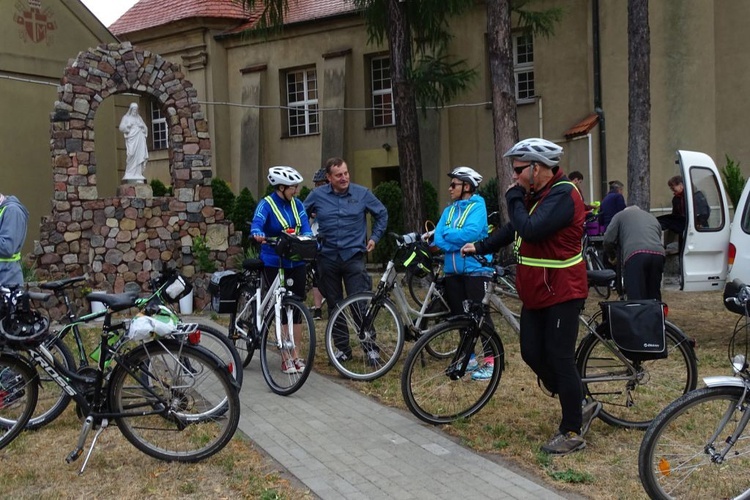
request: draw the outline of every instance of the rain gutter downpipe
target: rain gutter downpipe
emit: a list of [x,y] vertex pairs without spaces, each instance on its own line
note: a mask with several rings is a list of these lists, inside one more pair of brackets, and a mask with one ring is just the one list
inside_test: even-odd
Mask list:
[[603,198],[608,191],[607,167],[606,144],[606,131],[604,111],[602,106],[601,87],[601,69],[600,36],[599,0],[592,0],[593,60],[594,112],[598,115],[599,123],[599,142],[601,197]]

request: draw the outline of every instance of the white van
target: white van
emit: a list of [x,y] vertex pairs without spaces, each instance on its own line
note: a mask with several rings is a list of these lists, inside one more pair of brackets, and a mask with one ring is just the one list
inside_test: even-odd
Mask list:
[[[719,172],[712,159],[708,155],[698,152],[679,150],[677,154],[677,161],[684,181],[686,212],[686,226],[680,259],[680,288],[686,291],[701,291],[712,290],[723,291],[727,276],[730,230],[729,208],[725,191]],[[750,260],[750,235],[743,231],[748,243],[743,245],[745,262],[740,266],[736,258],[734,269],[743,268],[745,276]],[[696,196],[703,204],[707,202],[710,209],[708,219],[696,217]],[[748,200],[747,185],[742,200]],[[740,224],[741,217],[735,216],[735,223]],[[733,236],[740,231],[732,227]],[[746,276],[745,281],[750,283],[750,277]],[[703,202],[701,195],[706,198]],[[738,207],[737,214],[741,213]]]
[[732,223],[728,251],[728,280],[740,279],[743,283],[750,283],[750,182],[746,182],[745,186],[735,211],[734,217]]

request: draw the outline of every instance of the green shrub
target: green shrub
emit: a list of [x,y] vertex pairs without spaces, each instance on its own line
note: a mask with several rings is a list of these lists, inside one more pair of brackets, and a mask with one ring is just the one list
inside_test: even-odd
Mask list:
[[171,186],[167,187],[163,182],[157,179],[150,180],[150,185],[152,189],[153,195],[154,197],[171,196],[172,194],[172,190]]
[[403,223],[403,195],[399,183],[395,181],[388,181],[379,185],[373,190],[373,194],[382,202],[388,213],[388,222],[385,234],[378,243],[373,252],[373,260],[377,263],[386,263],[393,256],[395,249],[395,242],[390,235],[391,232],[401,234],[404,232]]
[[214,206],[224,210],[228,217],[234,206],[235,196],[227,182],[219,178],[213,177],[211,184],[214,200]]
[[252,194],[248,188],[244,188],[236,198],[233,209],[230,216],[236,231],[242,231],[242,248],[246,250],[250,247],[249,234],[249,227],[253,217],[257,204]]
[[725,155],[726,160],[726,164],[721,171],[723,178],[724,186],[733,205],[736,209],[745,184],[745,179],[740,168],[740,163],[733,160],[727,155]]
[[478,194],[484,198],[486,205],[488,215],[499,210],[498,189],[498,182],[497,177],[494,177],[481,184],[478,190]]
[[210,256],[210,250],[203,236],[197,236],[193,238],[192,251],[194,262],[200,272],[201,271],[207,273],[212,273],[216,271],[216,263]]
[[304,201],[311,191],[311,189],[310,188],[306,186],[302,186],[297,195],[297,196],[300,201]]

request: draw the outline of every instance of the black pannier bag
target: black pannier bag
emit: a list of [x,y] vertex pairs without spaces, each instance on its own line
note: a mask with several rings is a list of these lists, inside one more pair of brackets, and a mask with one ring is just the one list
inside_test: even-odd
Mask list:
[[239,292],[240,274],[233,271],[223,271],[213,273],[207,289],[212,299],[212,309],[218,313],[232,313],[236,311],[237,303]]
[[612,339],[624,355],[632,361],[638,361],[667,358],[668,354],[666,343],[664,307],[663,302],[651,300],[620,301],[600,302],[600,306],[603,313],[603,320],[597,331],[604,336]]
[[317,254],[317,240],[314,238],[287,234],[282,232],[279,237],[279,240],[275,248],[278,255],[284,258],[294,261],[314,261]]

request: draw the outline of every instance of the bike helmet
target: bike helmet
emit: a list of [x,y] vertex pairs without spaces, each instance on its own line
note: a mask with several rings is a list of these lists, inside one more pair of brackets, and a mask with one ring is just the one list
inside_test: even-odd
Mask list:
[[464,182],[471,184],[473,188],[477,188],[482,181],[483,177],[473,169],[465,166],[457,167],[448,174],[449,177],[458,179]]
[[556,167],[559,163],[560,157],[563,153],[563,148],[560,146],[547,140],[539,138],[528,138],[517,143],[506,152],[503,156],[525,161],[542,163],[550,167]]
[[314,175],[313,179],[313,183],[325,182],[327,181],[326,170],[325,168],[320,168]]
[[40,313],[29,308],[29,297],[23,291],[15,291],[5,298],[5,314],[0,323],[0,337],[4,343],[13,348],[32,348],[42,344],[49,334],[49,319]]
[[298,171],[291,167],[287,166],[274,166],[269,169],[268,179],[271,185],[276,186],[278,185],[291,186],[299,184],[303,181],[303,178]]

